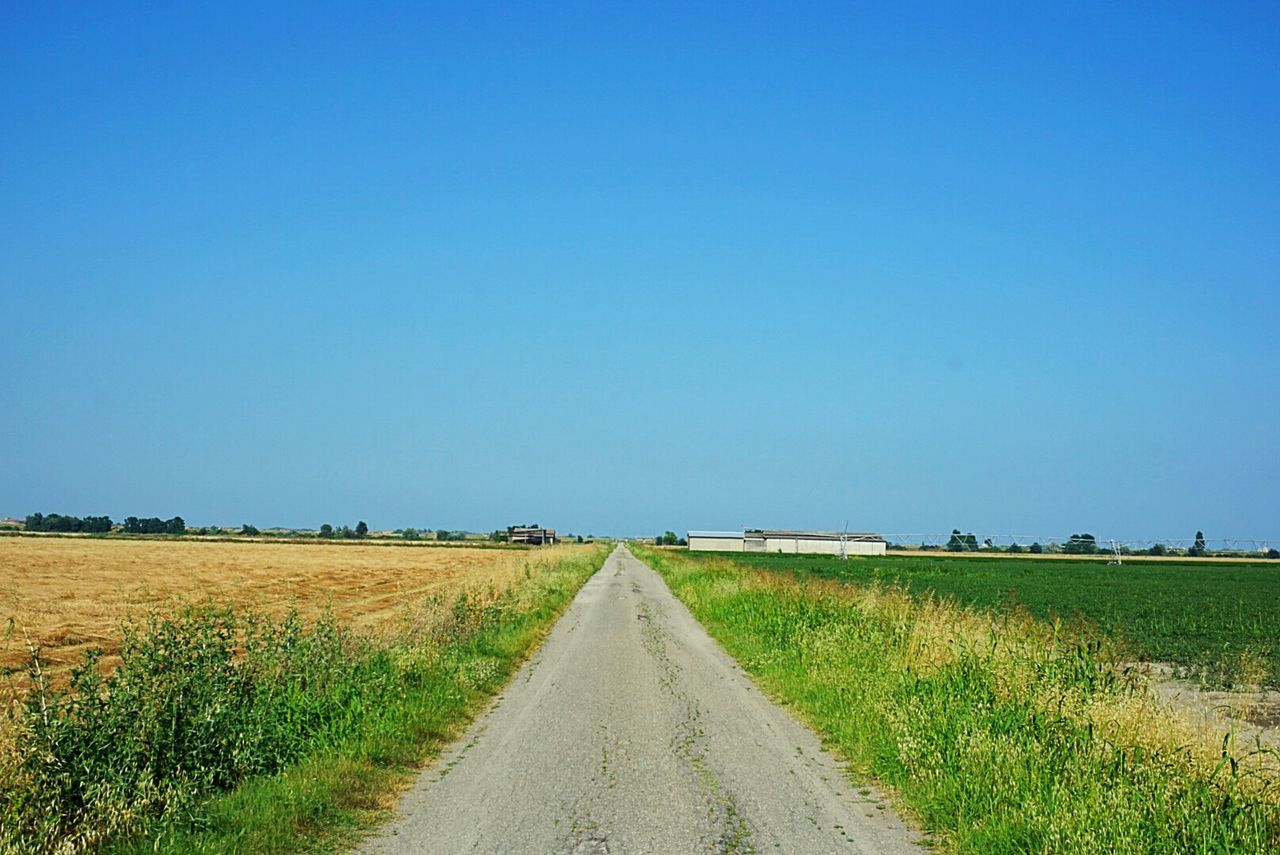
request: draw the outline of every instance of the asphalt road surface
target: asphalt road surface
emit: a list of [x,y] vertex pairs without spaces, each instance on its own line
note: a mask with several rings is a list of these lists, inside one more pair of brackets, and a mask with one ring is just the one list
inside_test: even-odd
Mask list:
[[364,846],[367,853],[727,853],[739,852],[855,853],[916,851],[915,837],[874,793],[848,784],[836,760],[822,750],[816,738],[763,696],[675,598],[658,575],[620,546],[585,586],[534,657],[485,716],[419,780],[400,805],[400,818]]

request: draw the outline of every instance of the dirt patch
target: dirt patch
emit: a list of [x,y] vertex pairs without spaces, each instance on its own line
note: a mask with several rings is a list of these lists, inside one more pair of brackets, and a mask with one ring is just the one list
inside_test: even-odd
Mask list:
[[1158,699],[1200,727],[1225,735],[1232,734],[1239,745],[1255,744],[1273,750],[1280,750],[1280,691],[1270,690],[1209,690],[1189,681],[1177,678],[1174,666],[1166,663],[1144,663],[1139,667],[1149,676],[1151,689]]
[[1246,720],[1250,723],[1265,729],[1275,729],[1280,728],[1280,700],[1261,700],[1246,713]]

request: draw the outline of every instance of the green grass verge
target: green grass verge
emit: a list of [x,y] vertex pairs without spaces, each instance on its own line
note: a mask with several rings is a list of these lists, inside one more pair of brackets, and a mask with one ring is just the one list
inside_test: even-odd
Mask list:
[[1280,794],[1273,756],[1212,736],[1204,740],[1150,700],[1137,675],[1122,672],[1117,651],[1104,636],[1036,619],[1021,610],[1000,614],[961,608],[953,603],[914,597],[891,585],[857,585],[775,572],[731,561],[637,548],[636,553],[662,574],[674,592],[765,690],[789,706],[859,773],[873,777],[893,790],[897,803],[929,832],[944,852],[1274,852],[1280,845]]
[[521,581],[505,592],[464,592],[452,601],[428,600],[408,609],[396,634],[374,640],[353,635],[326,619],[309,625],[292,616],[279,620],[212,607],[194,608],[129,628],[120,666],[108,677],[100,676],[92,660],[77,670],[67,691],[44,690],[37,672],[25,704],[15,709],[6,749],[0,757],[0,852],[279,852],[336,851],[348,846],[371,824],[388,817],[395,795],[421,765],[455,737],[505,683],[608,553],[607,544],[552,562],[531,554]]
[[[831,555],[734,555],[736,562],[763,569],[791,571],[809,576],[862,583],[881,582],[901,585],[922,596],[953,597],[962,604],[994,609],[1021,606],[1040,619],[1083,618],[1124,643],[1131,657],[1173,663],[1188,676],[1216,686],[1280,686],[1280,566],[1276,562],[1218,563],[1202,559],[1180,562],[1130,562],[1118,567],[1098,560],[991,558],[939,556],[892,556],[839,559]],[[690,556],[706,560],[705,553]]]

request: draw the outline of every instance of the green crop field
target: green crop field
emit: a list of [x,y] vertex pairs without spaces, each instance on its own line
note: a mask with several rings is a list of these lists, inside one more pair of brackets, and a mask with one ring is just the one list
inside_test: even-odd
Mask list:
[[1280,562],[1218,563],[1206,560],[1179,562],[1128,562],[1120,566],[1108,566],[1105,561],[961,556],[895,556],[852,558],[846,561],[830,556],[802,555],[691,553],[691,558],[726,557],[750,566],[863,583],[878,582],[906,587],[917,596],[936,595],[979,608],[1004,609],[1021,606],[1038,618],[1083,619],[1125,644],[1135,658],[1174,663],[1188,675],[1215,685],[1260,684],[1280,687]]
[[[768,695],[786,703],[844,759],[856,783],[869,778],[888,788],[943,853],[1088,852],[1215,852],[1272,853],[1280,851],[1280,755],[1246,738],[1192,722],[1154,697],[1143,674],[1118,667],[1132,652],[1089,624],[1038,620],[1030,611],[1092,613],[1131,628],[1138,622],[1167,626],[1170,638],[1198,624],[1196,599],[1207,591],[1268,626],[1277,569],[1202,564],[1113,566],[1074,561],[892,556],[880,559],[695,553],[634,547]],[[1200,636],[1182,644],[1203,661]],[[1240,645],[1229,627],[1223,643]]]

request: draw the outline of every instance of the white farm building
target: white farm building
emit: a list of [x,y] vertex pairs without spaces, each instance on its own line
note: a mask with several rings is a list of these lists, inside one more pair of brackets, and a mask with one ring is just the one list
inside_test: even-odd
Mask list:
[[751,552],[795,554],[801,553],[864,556],[885,555],[887,546],[886,541],[876,533],[792,531],[751,529],[737,532],[711,531],[688,531],[688,546],[691,551]]

